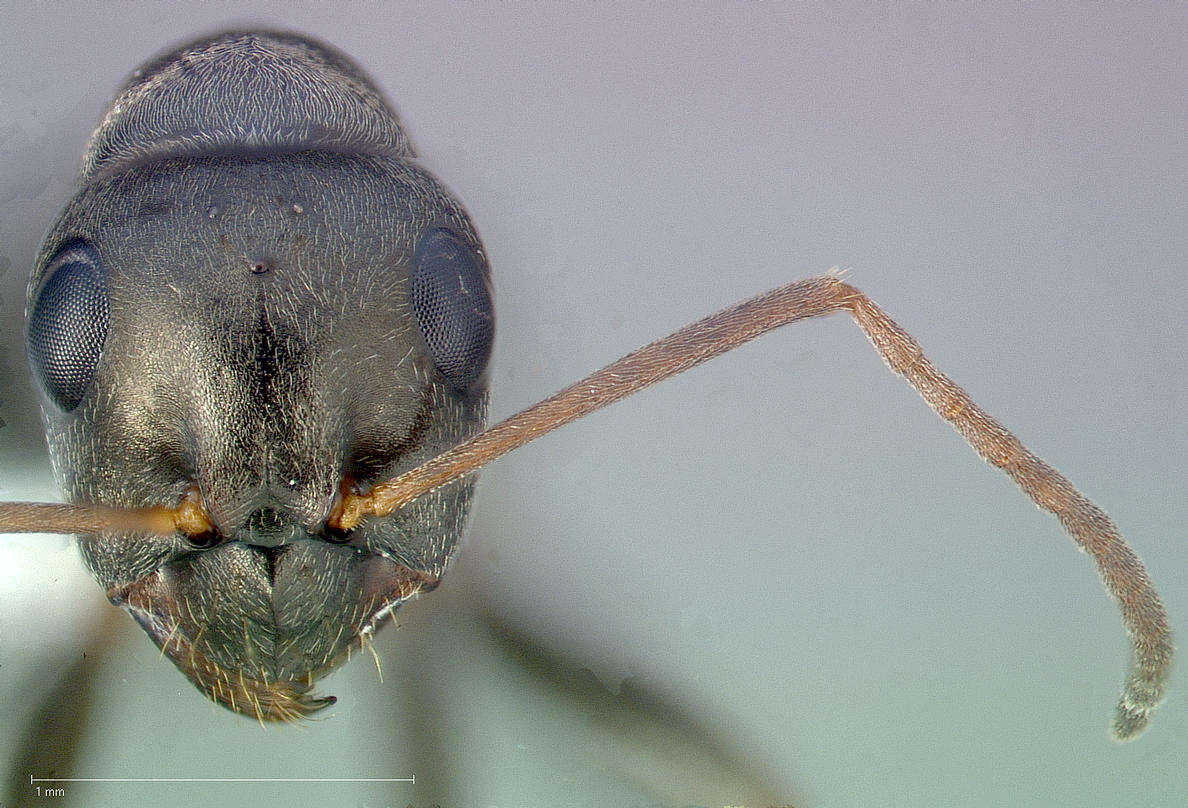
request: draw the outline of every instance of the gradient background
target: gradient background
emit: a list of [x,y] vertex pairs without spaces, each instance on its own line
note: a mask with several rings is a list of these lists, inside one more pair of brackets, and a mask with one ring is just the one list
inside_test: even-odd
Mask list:
[[[369,660],[352,662],[321,687],[341,698],[330,717],[300,729],[262,728],[209,705],[126,619],[99,658],[86,644],[105,602],[64,539],[28,537],[0,544],[0,720],[8,802],[29,799],[20,728],[50,725],[69,704],[46,708],[58,675],[76,665],[95,685],[72,777],[417,777],[417,785],[69,785],[69,805],[292,803],[482,806],[780,803],[814,806],[1181,806],[1188,802],[1188,710],[1182,669],[1150,731],[1135,744],[1115,745],[1107,732],[1128,652],[1119,617],[1086,557],[1001,474],[980,461],[880,360],[845,318],[796,325],[545,438],[484,471],[470,537],[438,592],[400,612],[402,628],[381,634],[382,686]],[[393,100],[427,164],[467,202],[493,260],[499,317],[493,415],[507,415],[649,340],[735,300],[837,264],[917,337],[935,363],[1112,514],[1147,564],[1183,637],[1188,635],[1188,429],[1188,282],[1185,278],[1187,13],[1183,4],[922,6],[492,6],[261,3],[181,8],[144,3],[4,8],[0,25],[0,272],[3,319],[0,497],[54,497],[20,333],[25,280],[41,236],[70,193],[83,143],[119,81],[144,58],[179,40],[235,23],[287,26],[319,36],[356,58]]]

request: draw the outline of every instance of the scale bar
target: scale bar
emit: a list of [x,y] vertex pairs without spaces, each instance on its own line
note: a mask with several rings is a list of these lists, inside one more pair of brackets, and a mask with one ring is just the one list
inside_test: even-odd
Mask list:
[[100,783],[311,783],[318,782],[341,783],[365,783],[369,782],[396,783],[416,783],[415,775],[407,778],[222,778],[200,777],[187,778],[183,777],[173,778],[36,778],[30,775],[30,784],[41,783],[79,783],[83,782]]

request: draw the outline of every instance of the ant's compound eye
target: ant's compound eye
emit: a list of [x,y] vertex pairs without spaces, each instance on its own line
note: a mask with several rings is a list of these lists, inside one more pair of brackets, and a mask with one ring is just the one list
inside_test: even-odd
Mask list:
[[421,237],[414,254],[411,285],[413,308],[436,368],[454,388],[464,392],[481,377],[490,355],[494,333],[493,307],[481,257],[456,234],[446,228],[434,228]]
[[32,306],[27,333],[27,349],[33,369],[45,393],[62,411],[69,412],[79,405],[96,370],[109,327],[109,303],[98,254],[90,244],[75,240],[63,246],[54,258]]

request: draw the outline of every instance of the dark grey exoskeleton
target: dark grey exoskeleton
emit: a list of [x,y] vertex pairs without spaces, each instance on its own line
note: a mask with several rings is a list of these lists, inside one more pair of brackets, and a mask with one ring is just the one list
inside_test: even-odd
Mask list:
[[175,506],[186,495],[201,501],[215,529],[202,537],[109,534],[81,537],[84,560],[114,603],[124,606],[199,688],[227,707],[267,719],[300,716],[334,701],[311,695],[312,684],[367,639],[406,597],[438,581],[463,531],[474,479],[454,482],[385,519],[370,520],[346,536],[325,527],[343,485],[361,490],[413,467],[481,430],[486,412],[486,366],[494,333],[489,268],[477,235],[461,204],[420,166],[396,115],[370,81],[344,56],[298,35],[236,32],[205,38],[146,63],[119,93],[88,144],[79,190],[50,230],[32,274],[27,308],[29,357],[39,387],[54,472],[69,500],[124,507]]

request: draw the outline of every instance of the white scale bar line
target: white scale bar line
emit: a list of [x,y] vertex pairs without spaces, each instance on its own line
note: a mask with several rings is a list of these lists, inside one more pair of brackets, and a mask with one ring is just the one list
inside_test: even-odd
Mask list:
[[290,782],[294,783],[327,782],[404,782],[416,784],[415,776],[407,778],[37,778],[30,776],[30,784],[42,782],[70,782],[175,783],[278,783]]

